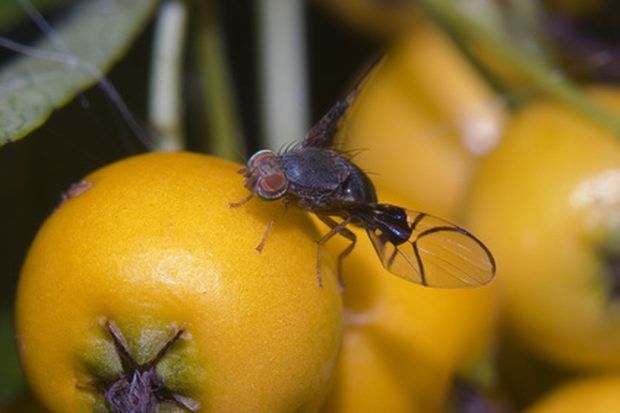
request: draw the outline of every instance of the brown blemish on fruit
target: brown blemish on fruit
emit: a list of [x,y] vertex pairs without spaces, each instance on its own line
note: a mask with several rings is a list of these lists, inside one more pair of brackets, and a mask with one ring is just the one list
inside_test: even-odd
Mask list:
[[61,205],[68,200],[76,197],[82,194],[93,186],[94,183],[83,180],[72,184],[67,191],[62,194],[61,199]]
[[86,385],[78,385],[78,389],[96,391],[102,393],[109,409],[114,413],[155,413],[159,404],[173,404],[189,412],[195,412],[199,410],[200,404],[191,398],[178,394],[167,388],[163,380],[159,377],[156,369],[158,364],[170,349],[184,334],[184,330],[180,328],[166,341],[151,360],[140,365],[131,353],[123,334],[113,321],[106,321],[105,327],[110,335],[117,353],[121,362],[122,372],[116,379],[112,380],[95,379]]

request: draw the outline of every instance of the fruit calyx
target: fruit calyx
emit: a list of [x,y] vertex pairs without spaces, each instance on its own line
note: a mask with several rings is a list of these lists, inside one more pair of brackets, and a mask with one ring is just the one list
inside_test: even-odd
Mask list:
[[110,381],[98,380],[94,383],[94,387],[102,393],[109,409],[114,413],[155,413],[159,404],[173,404],[190,412],[197,412],[201,405],[196,401],[188,397],[180,395],[167,388],[164,382],[158,375],[156,368],[158,364],[170,348],[180,337],[185,330],[179,328],[163,345],[152,359],[145,363],[139,364],[131,353],[123,334],[113,321],[107,321],[106,326],[111,337],[120,360],[123,371],[118,378]]

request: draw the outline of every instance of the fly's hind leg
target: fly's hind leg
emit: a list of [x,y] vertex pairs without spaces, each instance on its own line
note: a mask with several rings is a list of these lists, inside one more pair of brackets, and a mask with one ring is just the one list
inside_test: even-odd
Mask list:
[[337,234],[340,234],[352,242],[338,255],[337,274],[339,285],[342,291],[344,289],[344,285],[342,277],[342,263],[344,259],[353,249],[356,243],[356,236],[353,232],[346,228],[351,222],[351,218],[345,218],[342,222],[338,223],[330,217],[318,215],[319,218],[327,225],[331,228],[330,231],[317,241],[318,246],[317,259],[317,277],[319,285],[322,287],[322,279],[320,269],[322,257],[322,247],[330,238]]

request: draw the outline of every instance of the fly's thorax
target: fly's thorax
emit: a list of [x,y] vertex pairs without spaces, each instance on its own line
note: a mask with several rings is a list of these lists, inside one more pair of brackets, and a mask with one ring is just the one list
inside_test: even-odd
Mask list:
[[374,186],[365,173],[339,152],[330,149],[307,147],[302,147],[287,152],[281,156],[282,163],[285,169],[285,173],[289,182],[289,193],[293,194],[300,198],[306,199],[310,205],[320,204],[321,208],[328,208],[344,202],[348,202],[364,204],[376,204],[376,196]]
[[343,164],[343,160],[332,151],[320,148],[306,147],[302,147],[288,151],[282,155],[282,162],[285,168],[288,179],[293,183],[306,188],[314,188],[320,191],[322,189],[332,191],[340,185],[344,176],[346,176],[347,170],[346,165]]
[[270,150],[259,150],[248,160],[247,167],[242,170],[245,177],[244,186],[262,199],[269,200],[274,200],[282,197],[286,192],[288,188],[288,180],[280,157]]

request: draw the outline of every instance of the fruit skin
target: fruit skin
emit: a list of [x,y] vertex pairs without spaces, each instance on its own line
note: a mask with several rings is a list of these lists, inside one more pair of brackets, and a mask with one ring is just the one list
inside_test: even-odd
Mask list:
[[[316,232],[305,213],[292,209],[282,214],[282,205],[254,200],[238,209],[226,205],[247,196],[235,164],[202,155],[185,153],[156,153],[129,158],[96,171],[84,179],[93,186],[63,203],[42,226],[31,248],[21,274],[17,298],[17,337],[25,374],[36,396],[53,412],[100,410],[102,398],[75,385],[87,385],[95,372],[108,377],[118,370],[118,360],[111,351],[111,342],[101,321],[112,320],[119,326],[140,362],[148,360],[176,326],[185,330],[179,344],[171,347],[159,370],[167,384],[200,402],[204,411],[264,411],[279,412],[316,410],[324,397],[341,343],[342,305],[331,259],[326,259],[322,268],[324,287],[318,288],[316,276]],[[261,255],[254,251],[271,217],[279,217]]]
[[[507,323],[516,336],[534,352],[550,361],[570,367],[590,369],[616,369],[620,367],[620,310],[617,299],[611,299],[610,278],[602,259],[603,249],[613,247],[613,236],[619,232],[620,212],[620,144],[614,134],[600,125],[557,103],[539,101],[529,105],[516,115],[499,148],[481,163],[478,176],[473,187],[468,217],[471,229],[485,240],[496,255],[498,266],[497,278],[505,293]],[[589,90],[589,96],[616,113],[620,113],[620,91],[606,86]]]
[[360,95],[347,116],[339,140],[344,143],[344,148],[355,153],[354,160],[361,168],[369,172],[374,182],[394,192],[407,196],[417,208],[448,218],[454,218],[459,212],[478,158],[471,149],[476,147],[478,152],[484,152],[493,146],[501,134],[505,116],[500,102],[447,36],[429,22],[422,21],[398,41],[379,67],[364,84]]
[[[341,355],[335,377],[334,387],[323,409],[323,413],[376,412],[439,412],[457,370],[483,354],[494,339],[498,306],[497,290],[493,282],[483,287],[466,289],[444,289],[423,287],[406,281],[392,275],[383,268],[363,230],[356,230],[358,241],[356,247],[344,263],[345,285],[343,296],[345,307],[345,331]],[[379,200],[405,206],[412,202],[404,197],[388,193],[384,188],[378,187]],[[346,243],[334,238],[327,244],[334,254],[342,250]]]
[[563,385],[546,396],[525,411],[528,413],[607,413],[620,411],[620,399],[618,395],[620,392],[620,376],[597,376],[588,378],[574,380]]

